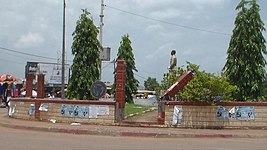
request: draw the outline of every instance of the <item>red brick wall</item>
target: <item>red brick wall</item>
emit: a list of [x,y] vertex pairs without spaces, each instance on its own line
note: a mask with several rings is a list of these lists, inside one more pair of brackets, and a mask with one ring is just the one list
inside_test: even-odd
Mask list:
[[[15,108],[15,112],[12,116],[13,118],[29,120],[49,121],[52,119],[56,120],[56,122],[60,122],[71,123],[76,122],[90,124],[100,124],[113,125],[115,122],[115,110],[116,102],[94,101],[82,100],[84,101],[78,100],[62,100],[40,99],[18,98],[12,98],[11,101],[11,109]],[[96,118],[82,118],[66,117],[62,116],[61,111],[61,109],[62,105],[66,105],[85,106],[108,106],[109,108],[109,115],[99,116]],[[35,105],[35,112],[33,115],[29,115],[28,112],[31,106],[31,104]],[[39,108],[41,104],[44,104],[48,106],[48,110],[47,112],[43,111],[40,111]]]
[[[248,128],[263,129],[267,129],[267,103],[240,102],[222,102],[214,104],[215,103],[195,102],[175,102],[171,101],[173,102],[165,102],[165,125],[170,126],[172,126],[174,107],[176,105],[182,106],[183,117],[182,118],[182,123],[180,127],[189,128]],[[222,106],[226,109],[229,110],[235,106],[252,106],[254,107],[255,115],[255,119],[253,120],[241,120],[231,119],[227,120],[219,119],[216,116],[218,106]]]

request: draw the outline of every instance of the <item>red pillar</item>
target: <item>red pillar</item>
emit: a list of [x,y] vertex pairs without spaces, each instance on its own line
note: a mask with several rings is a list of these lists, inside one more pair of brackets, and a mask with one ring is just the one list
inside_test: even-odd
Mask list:
[[117,63],[117,68],[116,85],[116,90],[115,99],[117,103],[116,112],[116,121],[121,123],[124,118],[125,99],[125,93],[126,75],[126,66],[123,60],[118,60]]
[[33,82],[33,77],[35,77],[31,74],[27,74],[26,79],[26,97],[32,97],[32,93],[33,85],[32,86]]
[[118,60],[117,63],[117,69],[116,86],[116,91],[115,98],[116,100],[119,104],[119,108],[124,108],[125,106],[125,91],[126,75],[126,66],[123,60]]
[[37,98],[44,98],[45,95],[44,90],[44,75],[43,74],[39,74],[38,76],[37,91]]
[[159,101],[158,106],[158,119],[157,117],[158,124],[163,125],[165,124],[165,101]]
[[38,100],[36,100],[35,105],[35,119],[40,120],[40,110],[39,109],[41,105],[41,102]]

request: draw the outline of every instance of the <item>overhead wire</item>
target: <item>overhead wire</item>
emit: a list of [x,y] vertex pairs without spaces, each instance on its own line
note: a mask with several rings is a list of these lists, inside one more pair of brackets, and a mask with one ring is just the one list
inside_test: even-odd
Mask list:
[[[155,21],[166,24],[171,25],[182,28],[193,30],[205,32],[221,35],[230,35],[229,33],[219,32],[220,31],[215,31],[204,29],[188,26],[174,23],[162,20],[149,17],[135,13],[124,10],[107,5],[103,5],[106,7],[115,10],[132,15],[143,18],[150,20]],[[0,49],[2,50],[16,53],[30,56],[35,57],[36,57],[44,59],[54,60],[58,60],[58,58],[55,58],[43,56],[27,53],[18,51],[13,49],[2,47],[0,45]],[[110,64],[113,64],[113,62],[111,62],[104,66],[103,69],[107,68]],[[141,78],[146,79],[146,78],[141,76],[137,74],[136,75]],[[157,73],[145,72],[151,74],[155,74],[160,75]],[[68,62],[72,62],[73,61],[67,60]]]
[[21,59],[25,59],[28,57],[26,56],[27,57],[20,55],[22,54],[13,53],[15,52],[6,51],[2,51],[1,53],[3,58],[3,56],[6,57],[2,54],[6,54],[5,55],[19,58],[21,61]]
[[110,63],[109,61],[107,65],[106,63],[106,65],[101,68],[104,69],[111,65],[111,64],[115,64],[114,63],[112,60]]
[[[53,60],[58,60],[57,58],[47,57],[33,54],[22,52],[15,50],[7,48],[1,47],[0,45],[0,49],[3,50],[10,52],[17,53],[25,55],[32,56],[40,58],[48,59]],[[104,69],[111,65],[112,64],[114,64],[114,60],[110,62],[104,66],[103,67],[102,69]],[[17,64],[21,64],[21,63],[10,60],[2,59],[0,60],[9,61]],[[143,76],[139,75],[138,75],[136,72],[135,74],[136,76],[143,79],[148,79],[144,77]],[[156,73],[152,73],[144,71],[144,72],[152,74],[158,74]]]
[[143,72],[144,73],[157,75],[162,75],[162,74],[154,72],[150,72],[143,70],[139,70],[138,68],[138,70]]
[[171,25],[182,28],[194,30],[199,31],[211,33],[215,34],[228,36],[232,34],[216,31],[215,31],[204,29],[194,27],[183,25],[178,24],[169,22],[167,21],[162,20],[149,17],[135,13],[127,11],[117,8],[111,6],[105,5],[105,7],[115,10],[125,13],[139,17],[154,21],[160,22],[166,24]]
[[[24,55],[33,56],[31,57],[36,57],[44,59],[57,60],[59,59],[57,58],[55,58],[43,56],[32,54],[24,52],[18,51],[13,49],[2,47],[0,45],[0,49],[6,51],[12,52]],[[73,61],[67,60],[68,62],[72,62]]]
[[0,49],[7,51],[13,52],[21,54],[35,57],[47,59],[53,60],[57,60],[57,58],[54,58],[43,56],[33,54],[22,52],[14,50],[8,48],[0,47]]
[[[43,56],[32,54],[18,51],[13,49],[1,47],[0,45],[0,49],[5,51],[21,54],[31,56],[40,58],[54,60],[58,60],[58,58],[55,58]],[[104,69],[115,62],[112,61],[110,62],[106,65],[102,68]],[[69,60],[67,61],[71,62],[73,61]],[[17,57],[19,57],[18,55]]]
[[7,62],[8,60],[8,62],[12,62],[14,64],[20,64],[21,66],[22,62],[18,62],[18,61],[11,60],[0,58],[0,60]]
[[139,75],[136,73],[134,73],[135,75],[143,79],[148,79],[144,77]]

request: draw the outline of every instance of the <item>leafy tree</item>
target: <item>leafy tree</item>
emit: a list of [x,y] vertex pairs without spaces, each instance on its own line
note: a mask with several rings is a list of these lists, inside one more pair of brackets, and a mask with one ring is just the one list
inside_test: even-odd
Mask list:
[[199,66],[187,62],[187,69],[185,70],[181,68],[180,67],[174,76],[165,76],[162,82],[161,86],[162,87],[156,91],[159,92],[159,90],[166,90],[173,84],[177,81],[178,77],[185,73],[189,70],[193,72],[194,75],[192,80],[181,90],[177,93],[178,100],[187,101],[210,101],[214,100],[214,98],[219,96],[220,97],[226,101],[231,101],[232,99],[232,95],[236,90],[236,86],[230,85],[225,76],[223,75],[220,77],[213,75],[215,74],[208,73],[204,71],[199,71]]
[[148,90],[154,91],[156,88],[157,86],[158,88],[159,84],[156,80],[156,78],[147,77],[149,78],[145,81],[144,82],[145,89]]
[[100,65],[100,54],[99,49],[102,49],[100,42],[97,40],[98,30],[93,23],[92,19],[89,18],[90,13],[85,9],[77,22],[76,28],[73,34],[72,53],[74,56],[73,64],[71,67],[72,72],[68,86],[67,94],[68,98],[73,99],[73,98],[82,100],[91,99],[93,98],[90,92],[90,88],[93,83],[97,80],[99,80],[100,73],[99,69]]
[[265,101],[267,98],[267,76],[263,82],[263,88],[261,89],[262,97],[258,100],[261,101]]
[[250,99],[255,100],[261,96],[262,94],[263,83],[266,77],[266,72],[264,68],[266,64],[266,60],[265,60],[263,55],[267,53],[265,44],[266,42],[262,33],[265,30],[263,21],[262,21],[259,13],[260,7],[255,0],[248,1],[242,0],[235,9],[240,11],[237,15],[235,22],[235,27],[232,35],[227,53],[228,54],[227,61],[224,67],[225,72],[226,76],[230,79],[231,84],[237,85],[237,95],[235,96],[238,101],[246,101]]
[[[136,92],[139,82],[134,76],[134,71],[138,71],[135,66],[135,60],[132,47],[131,46],[131,42],[129,38],[129,35],[127,34],[122,37],[122,41],[120,42],[120,46],[118,50],[117,59],[118,60],[124,60],[126,64],[126,102],[131,103],[133,103],[133,99],[132,94]],[[113,92],[115,88],[116,90],[116,84],[115,84],[113,86]],[[116,83],[116,71],[114,72],[115,76],[115,82]],[[117,70],[116,68],[115,70]]]

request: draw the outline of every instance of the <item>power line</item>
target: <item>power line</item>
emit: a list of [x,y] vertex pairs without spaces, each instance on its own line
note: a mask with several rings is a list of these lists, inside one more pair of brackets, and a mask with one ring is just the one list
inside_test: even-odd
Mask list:
[[22,65],[23,63],[24,62],[20,62],[12,60],[11,60],[0,58],[0,60],[2,60],[6,62],[12,62],[12,64],[17,64]]
[[0,49],[7,51],[9,51],[21,54],[30,56],[42,58],[46,59],[57,60],[56,58],[47,57],[43,56],[35,55],[36,54],[31,54],[27,53],[14,50],[8,48],[0,47]]
[[[150,75],[155,74],[153,75],[158,75],[162,76],[162,74],[153,72],[149,72],[144,70],[139,70],[138,68],[138,70],[143,72],[141,73],[145,73]],[[108,67],[112,64],[114,64],[114,61],[110,61],[112,62],[108,62],[105,66],[104,65],[102,69],[106,69]],[[145,79],[146,79],[146,78],[135,73],[138,77]]]
[[[2,53],[1,54],[6,54],[10,56],[11,55],[12,57],[16,57],[21,59],[27,59],[27,56],[26,57],[21,55],[21,54],[17,54],[18,53],[10,52],[10,51],[2,51]],[[12,54],[13,53],[13,54]]]
[[[0,45],[0,49],[5,51],[12,52],[25,55],[36,57],[46,59],[54,60],[58,60],[57,58],[47,57],[33,54],[22,52],[15,50],[7,48],[1,47]],[[103,69],[105,69],[112,64],[114,64],[114,62],[112,61],[110,62],[104,66],[103,65]],[[142,71],[150,74],[155,74],[159,75],[161,74],[155,73],[150,72]],[[137,76],[143,79],[147,79],[146,78],[137,74],[134,74]],[[69,60],[67,60],[70,62],[73,62]],[[19,62],[15,62],[13,63],[17,63]],[[8,60],[11,62],[13,61]]]
[[109,62],[109,63],[102,67],[102,69],[104,69],[111,65],[112,64],[114,64],[114,62]]
[[[55,58],[43,56],[32,54],[18,51],[13,49],[5,48],[0,46],[0,49],[6,51],[12,52],[25,55],[36,57],[46,59],[54,60],[58,60],[58,58]],[[70,62],[73,62],[69,60],[67,60]]]
[[131,12],[126,11],[121,9],[110,6],[105,5],[105,7],[115,10],[120,11],[124,13],[125,13],[136,16],[150,20],[160,22],[166,24],[171,25],[182,28],[186,28],[187,29],[199,31],[211,33],[221,35],[226,35],[228,36],[232,34],[216,31],[215,31],[204,29],[194,27],[183,25],[173,23],[158,19],[152,18],[138,14]]
[[[48,59],[53,60],[58,60],[58,58],[47,57],[33,54],[22,52],[15,50],[7,48],[1,47],[0,48],[0,49],[5,51],[17,53],[25,55],[32,56],[40,58]],[[104,69],[107,68],[107,67],[115,62],[112,61],[110,62],[106,65],[102,68]],[[68,60],[66,61],[71,62],[72,62],[74,61]],[[18,55],[17,57],[19,57]]]
[[143,79],[148,79],[144,77],[139,75],[136,73],[135,74],[135,75]]
[[139,70],[138,68],[138,70],[143,72],[144,73],[157,75],[161,75],[163,74],[153,72],[149,72],[144,70]]

